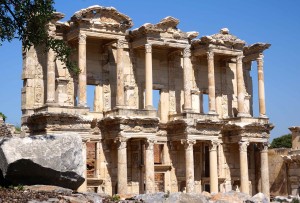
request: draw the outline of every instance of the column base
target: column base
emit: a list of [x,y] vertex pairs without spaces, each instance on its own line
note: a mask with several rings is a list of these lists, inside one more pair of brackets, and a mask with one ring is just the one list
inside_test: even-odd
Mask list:
[[88,107],[87,104],[80,104],[76,105],[79,107]]
[[208,114],[211,115],[218,115],[216,111],[209,111]]
[[149,106],[145,106],[145,110],[157,110],[151,105],[147,105]]
[[268,116],[262,114],[258,117],[261,118],[268,118]]
[[182,111],[185,113],[193,113],[194,112],[192,108],[187,108]]
[[248,113],[238,113],[237,117],[250,117],[252,116]]

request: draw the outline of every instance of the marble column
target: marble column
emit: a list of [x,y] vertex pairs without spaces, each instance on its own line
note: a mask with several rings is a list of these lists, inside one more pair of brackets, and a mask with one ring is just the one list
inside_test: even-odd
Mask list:
[[102,112],[103,110],[103,95],[102,97],[103,91],[102,86],[100,86],[99,84],[95,86],[94,95],[94,112]]
[[191,91],[192,87],[191,74],[191,58],[190,60],[191,54],[190,45],[183,50],[183,75],[184,93],[184,111],[191,111],[192,109],[192,102]]
[[188,140],[181,140],[181,143],[184,144],[185,150],[185,161],[186,167],[185,165],[186,175],[186,192],[189,193],[193,193],[194,191],[195,184],[194,177],[194,159],[193,150],[193,146],[196,142],[195,140],[191,140],[187,139]]
[[249,194],[249,182],[248,165],[247,148],[249,146],[249,142],[245,141],[241,141],[239,142],[240,160],[240,191],[244,193]]
[[118,194],[127,194],[127,139],[123,137],[118,137],[115,141],[117,144],[117,162],[118,160],[117,167],[117,180],[118,178],[117,186],[117,190]]
[[[84,180],[85,179],[81,186],[76,190],[79,192],[87,192],[87,173],[86,166],[84,169],[83,176]],[[87,140],[83,140],[82,143],[82,155],[84,159],[83,160],[84,163],[82,164],[85,166],[88,164],[85,162],[88,160],[86,160],[87,158],[87,148],[86,144]]]
[[153,109],[153,108],[152,89],[153,85],[152,66],[152,45],[150,44],[146,44],[145,47],[145,108],[148,109]]
[[236,57],[236,66],[237,84],[237,88],[238,106],[238,115],[239,117],[246,116],[245,110],[244,107],[245,100],[244,85],[243,68],[243,63],[242,61],[243,57],[244,56],[240,55]]
[[145,143],[145,191],[146,189],[145,193],[154,193],[155,191],[155,186],[154,167],[154,144],[156,141],[152,139],[147,139]]
[[208,86],[209,108],[209,114],[216,114],[216,106],[215,89],[215,82],[214,65],[214,53],[212,52],[207,52],[208,66]]
[[209,158],[210,174],[210,192],[213,193],[218,193],[219,189],[218,188],[218,161],[217,152],[217,148],[219,144],[219,142],[217,141],[212,141],[210,144],[209,154]]
[[269,175],[268,158],[268,143],[262,143],[260,147],[261,165],[261,192],[267,196],[269,199],[270,197],[270,192]]
[[78,56],[78,66],[80,71],[78,81],[78,106],[85,107],[87,106],[87,95],[86,91],[87,87],[86,88],[87,83],[86,72],[86,35],[80,32],[79,37]]
[[55,101],[55,54],[53,50],[51,49],[50,48],[47,54],[47,98],[46,102],[47,104],[56,102]]
[[124,106],[124,72],[123,74],[124,69],[123,56],[123,51],[124,41],[122,40],[118,40],[117,45],[117,64],[116,68],[117,78],[117,83],[116,100],[116,107],[120,107]]
[[266,117],[265,97],[264,79],[263,64],[263,56],[261,53],[259,58],[257,58],[258,80],[258,84],[259,102],[259,111],[260,117]]

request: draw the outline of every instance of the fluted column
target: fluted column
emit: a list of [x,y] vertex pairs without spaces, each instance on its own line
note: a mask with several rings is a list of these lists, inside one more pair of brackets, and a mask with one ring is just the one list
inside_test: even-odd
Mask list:
[[187,139],[189,140],[181,140],[181,143],[184,144],[185,150],[185,160],[186,168],[185,166],[186,174],[186,192],[189,193],[193,193],[194,191],[194,161],[193,150],[193,146],[196,142],[195,140],[191,140]]
[[147,139],[145,143],[145,189],[147,194],[150,193],[154,193],[155,191],[155,185],[154,168],[154,152],[153,147],[154,149],[154,144],[156,141],[152,139]]
[[210,143],[209,156],[210,174],[210,192],[213,193],[218,193],[219,189],[218,188],[218,165],[217,148],[219,144],[219,142],[217,141],[213,141]]
[[150,44],[146,44],[145,47],[145,108],[147,109],[151,109],[153,108],[152,91],[153,84],[152,67],[152,45]]
[[259,58],[257,58],[258,80],[258,84],[259,102],[259,111],[260,117],[266,117],[265,97],[264,79],[263,62],[263,56],[261,53]]
[[183,50],[183,75],[184,93],[184,111],[191,111],[192,109],[192,105],[191,90],[192,86],[191,81],[191,58],[190,60],[191,54],[190,45]]
[[240,180],[241,184],[240,186],[241,192],[248,194],[249,194],[249,182],[248,165],[247,148],[249,144],[249,142],[245,141],[241,141],[239,142],[240,158]]
[[270,195],[270,191],[269,176],[268,158],[268,143],[262,143],[260,147],[261,165],[261,192],[267,196],[269,199]]
[[55,55],[53,50],[51,49],[50,48],[47,54],[47,98],[46,103],[54,103],[55,101]]
[[246,114],[244,108],[245,99],[244,86],[243,68],[243,63],[242,61],[243,57],[244,56],[240,55],[236,57],[236,67],[237,83],[237,87],[238,105],[238,116],[246,116]]
[[127,139],[122,137],[118,137],[115,141],[117,144],[117,151],[118,149],[117,156],[118,156],[117,159],[118,162],[117,167],[117,176],[118,182],[117,184],[118,194],[127,194]]
[[215,90],[215,82],[214,65],[214,53],[212,52],[207,52],[208,66],[208,88],[209,94],[208,92],[209,102],[209,114],[216,114],[216,107]]
[[78,59],[78,66],[80,71],[79,75],[78,86],[78,106],[85,107],[86,107],[87,103],[86,84],[87,86],[86,69],[86,35],[81,33],[80,32],[79,36]]
[[124,71],[123,55],[123,51],[124,41],[122,40],[118,40],[117,45],[117,72],[116,70],[117,76],[117,82],[116,101],[116,107],[120,107],[124,106],[124,76],[123,69]]

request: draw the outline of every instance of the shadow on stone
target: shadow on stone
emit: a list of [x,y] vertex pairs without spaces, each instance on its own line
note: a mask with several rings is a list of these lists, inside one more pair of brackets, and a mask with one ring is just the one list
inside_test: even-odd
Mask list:
[[15,185],[34,185],[38,184],[49,185],[53,185],[71,189],[75,190],[84,182],[84,178],[80,176],[74,172],[70,171],[65,172],[61,172],[48,168],[43,167],[37,164],[30,160],[26,159],[20,159],[15,162],[11,163],[8,167],[6,174],[3,178],[2,170],[0,176],[0,183],[2,186]]

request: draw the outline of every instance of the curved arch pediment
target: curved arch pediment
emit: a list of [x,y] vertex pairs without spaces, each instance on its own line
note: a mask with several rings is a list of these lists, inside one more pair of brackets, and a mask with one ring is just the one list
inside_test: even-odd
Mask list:
[[75,12],[73,16],[71,17],[71,21],[80,23],[84,22],[92,25],[95,26],[99,25],[100,26],[111,27],[118,28],[122,30],[126,30],[132,27],[133,25],[131,18],[117,11],[115,8],[111,7],[106,7],[95,5],[79,11]]

